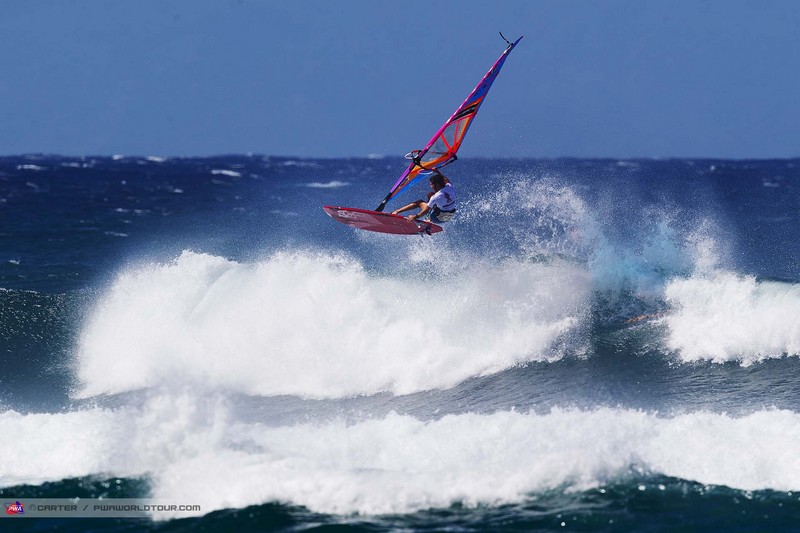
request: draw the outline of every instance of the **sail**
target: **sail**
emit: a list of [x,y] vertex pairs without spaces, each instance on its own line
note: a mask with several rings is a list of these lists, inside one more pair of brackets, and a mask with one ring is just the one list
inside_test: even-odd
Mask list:
[[522,38],[521,37],[509,45],[465,100],[445,123],[437,131],[423,149],[413,151],[405,157],[413,160],[399,178],[376,210],[381,212],[389,200],[396,196],[422,175],[425,175],[456,160],[458,151],[471,124],[510,52]]

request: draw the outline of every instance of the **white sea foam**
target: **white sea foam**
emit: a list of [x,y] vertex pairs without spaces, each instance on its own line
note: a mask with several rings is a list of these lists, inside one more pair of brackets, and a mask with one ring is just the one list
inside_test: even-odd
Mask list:
[[339,188],[348,186],[352,183],[348,182],[345,182],[337,180],[333,180],[328,182],[312,182],[304,185],[305,187],[314,188],[321,188],[325,189],[334,188]]
[[665,291],[666,300],[675,308],[664,320],[669,329],[667,343],[670,349],[676,350],[684,361],[711,360],[716,362],[737,361],[748,364],[765,359],[790,355],[800,355],[800,285],[769,281],[758,281],[753,277],[724,273],[670,281]]
[[0,453],[10,459],[0,464],[0,486],[12,486],[22,484],[36,484],[95,473],[110,471],[117,466],[110,462],[109,450],[118,448],[117,416],[109,411],[96,410],[58,414],[32,414],[24,415],[10,410],[0,414]]
[[312,161],[294,160],[288,160],[280,164],[283,166],[290,166],[308,168],[312,168],[319,169],[324,168],[320,164]]
[[259,263],[242,264],[209,255],[185,252],[172,263],[135,266],[120,274],[106,293],[101,296],[82,333],[77,358],[81,397],[155,386],[183,379],[204,386],[260,395],[296,394],[306,397],[337,397],[386,391],[400,394],[452,386],[471,377],[493,373],[529,361],[560,358],[563,354],[557,347],[582,325],[590,290],[585,272],[570,265],[511,262],[478,268],[461,265],[458,293],[452,292],[453,271],[423,279],[415,272],[401,277],[369,275],[357,261],[339,256],[308,253],[278,253]]
[[212,175],[222,175],[230,177],[240,177],[243,175],[239,172],[223,169],[212,169],[211,172]]
[[584,490],[600,486],[635,470],[746,490],[800,491],[800,463],[795,452],[800,435],[800,415],[786,411],[760,411],[741,418],[699,411],[668,418],[638,411],[605,408],[589,411],[556,409],[545,414],[510,412],[450,415],[429,422],[395,413],[350,424],[334,420],[279,427],[234,420],[224,399],[180,394],[152,396],[143,406],[115,411],[97,410],[75,413],[24,415],[12,412],[0,414],[0,452],[5,457],[19,457],[22,448],[28,461],[4,461],[0,469],[0,485],[7,486],[95,474],[113,477],[149,476],[153,498],[176,499],[202,505],[203,513],[275,501],[307,506],[311,511],[346,514],[405,513],[427,508],[444,508],[454,503],[499,505],[524,501],[537,492],[548,490]]

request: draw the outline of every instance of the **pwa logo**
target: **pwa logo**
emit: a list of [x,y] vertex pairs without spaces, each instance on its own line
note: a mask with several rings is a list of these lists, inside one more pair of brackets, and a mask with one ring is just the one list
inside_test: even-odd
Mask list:
[[19,515],[24,514],[24,505],[19,501],[14,502],[6,502],[5,504],[6,514],[11,515]]

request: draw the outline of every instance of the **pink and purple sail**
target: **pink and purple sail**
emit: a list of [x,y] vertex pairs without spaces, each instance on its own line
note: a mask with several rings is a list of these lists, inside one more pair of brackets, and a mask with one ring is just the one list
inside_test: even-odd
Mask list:
[[382,211],[388,202],[421,176],[425,175],[456,160],[458,151],[470,125],[502,67],[506,59],[512,50],[522,38],[522,36],[514,42],[510,42],[505,50],[461,105],[433,136],[423,149],[414,151],[406,156],[412,161],[393,186],[388,194],[375,211]]

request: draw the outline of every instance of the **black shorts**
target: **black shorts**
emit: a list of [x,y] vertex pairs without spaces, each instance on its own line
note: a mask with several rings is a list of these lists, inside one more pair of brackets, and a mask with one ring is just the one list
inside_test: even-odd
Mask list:
[[441,210],[438,206],[434,206],[429,216],[430,221],[436,223],[442,223],[450,221],[454,216],[457,210]]

